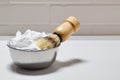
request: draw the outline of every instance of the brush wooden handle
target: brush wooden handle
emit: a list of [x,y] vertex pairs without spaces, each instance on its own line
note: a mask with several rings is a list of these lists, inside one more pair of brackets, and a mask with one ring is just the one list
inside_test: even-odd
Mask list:
[[68,37],[78,30],[80,27],[80,23],[77,18],[76,18],[72,16],[69,17],[65,20],[63,24],[59,25],[58,27],[54,29],[54,33],[55,33],[59,34],[62,39],[62,42],[68,39]]

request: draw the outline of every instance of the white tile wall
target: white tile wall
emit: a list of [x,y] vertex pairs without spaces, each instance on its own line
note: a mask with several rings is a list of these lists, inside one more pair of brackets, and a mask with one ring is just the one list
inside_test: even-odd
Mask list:
[[[9,0],[14,2],[51,2],[54,3],[54,2],[86,2],[86,1],[90,1],[90,0]],[[92,1],[92,0],[91,1]]]
[[21,30],[22,32],[29,28],[34,30],[41,31],[52,32],[52,31],[58,24],[62,23],[65,18],[71,15],[75,16],[80,20],[81,24],[81,28],[75,35],[116,35],[116,34],[119,35],[120,33],[120,0],[0,0],[0,35],[14,35],[17,30]]
[[4,4],[9,3],[9,0],[0,0],[0,4]]
[[49,10],[49,6],[47,5],[42,4],[40,5],[26,5],[22,4],[24,5],[13,5],[9,6],[11,7],[11,13],[10,11],[11,15],[11,24],[48,24],[49,22],[49,15],[50,17]]
[[101,3],[112,3],[110,4],[116,3],[120,3],[120,0],[93,0],[94,2]]
[[52,5],[51,10],[51,23],[55,23],[59,22],[58,23],[65,18],[70,15],[74,15],[78,18],[80,19],[82,25],[82,23],[83,23],[87,24],[85,23],[97,23],[101,24],[102,22],[102,24],[107,23],[119,23],[120,21],[119,14],[120,16],[120,6],[116,5],[118,6],[114,6],[108,5],[109,6],[104,5],[100,6],[102,5],[68,5],[64,6],[58,5]]

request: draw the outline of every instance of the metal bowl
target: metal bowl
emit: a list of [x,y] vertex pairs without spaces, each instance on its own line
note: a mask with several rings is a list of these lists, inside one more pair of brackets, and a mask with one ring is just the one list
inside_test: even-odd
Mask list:
[[36,51],[32,51],[22,50],[14,48],[9,45],[7,45],[9,48],[11,55],[13,61],[18,67],[28,69],[41,69],[49,67],[54,61],[55,61],[58,48],[58,47],[50,49]]

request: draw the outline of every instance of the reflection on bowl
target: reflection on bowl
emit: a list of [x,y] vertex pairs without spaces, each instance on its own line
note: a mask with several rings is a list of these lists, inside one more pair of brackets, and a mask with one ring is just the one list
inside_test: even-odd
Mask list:
[[10,51],[13,62],[18,66],[22,68],[29,69],[40,69],[49,67],[54,61],[55,61],[58,48],[58,47],[50,49],[42,50],[34,51],[30,51],[17,49],[12,47],[8,44],[7,46],[8,46]]

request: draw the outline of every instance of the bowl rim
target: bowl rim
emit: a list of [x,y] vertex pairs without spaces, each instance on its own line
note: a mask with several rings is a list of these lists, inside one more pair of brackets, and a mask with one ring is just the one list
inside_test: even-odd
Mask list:
[[27,52],[38,52],[47,51],[55,49],[56,49],[61,45],[59,45],[56,47],[48,49],[42,50],[24,50],[18,49],[13,47],[8,44],[7,45],[8,47],[15,50]]

